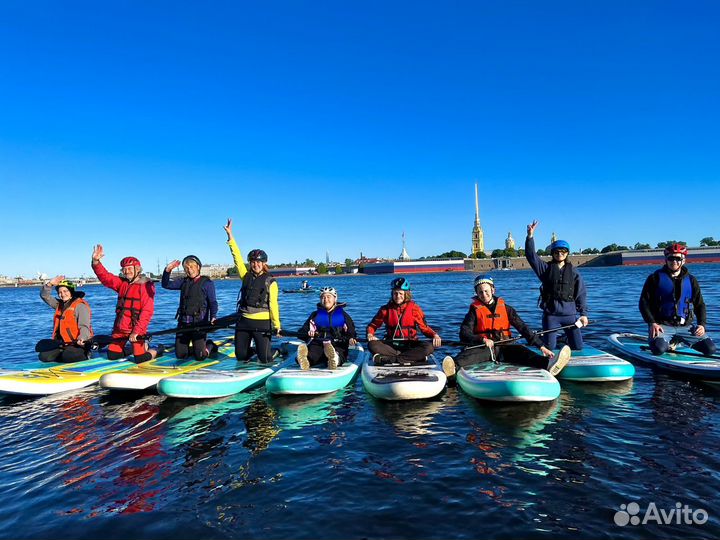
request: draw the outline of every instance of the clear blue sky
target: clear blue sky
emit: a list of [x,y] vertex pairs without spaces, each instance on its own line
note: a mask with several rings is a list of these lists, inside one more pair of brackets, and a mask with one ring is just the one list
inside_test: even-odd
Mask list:
[[716,2],[627,1],[307,2],[41,2],[10,0],[0,5],[0,179],[3,191],[1,275],[88,274],[92,244],[103,243],[112,269],[124,255],[137,255],[148,269],[193,252],[207,263],[230,263],[222,224],[232,216],[241,250],[263,247],[273,263],[300,260],[365,256],[397,257],[404,229],[411,257],[429,256],[453,249],[468,252],[474,216],[473,183],[478,180],[487,251],[502,246],[508,231],[521,243],[528,221],[539,219],[539,243],[555,232],[576,248],[678,239],[695,246],[704,235],[720,238],[717,218],[720,169],[720,37],[720,5]]

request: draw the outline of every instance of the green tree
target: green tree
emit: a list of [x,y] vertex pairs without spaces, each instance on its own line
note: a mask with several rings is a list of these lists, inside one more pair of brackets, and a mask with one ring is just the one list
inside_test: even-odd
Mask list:
[[633,249],[638,250],[640,250],[651,249],[651,248],[650,244],[637,242],[633,247]]
[[348,270],[349,272],[352,267],[354,262],[352,259],[348,258],[346,258],[345,261],[345,266]]
[[491,252],[491,258],[500,258],[504,256],[504,250],[500,249],[496,249]]
[[335,268],[335,273],[337,274],[341,274],[343,273],[343,269],[342,265],[338,264],[337,264]]
[[480,251],[473,254],[473,258],[480,259],[484,259],[488,258],[487,254],[483,251]]
[[465,258],[468,256],[463,252],[455,250],[454,250],[443,253],[437,256],[437,258]]
[[327,274],[328,272],[328,268],[326,264],[325,263],[321,263],[317,265],[316,270],[318,273],[319,274]]
[[237,267],[233,266],[229,268],[228,267],[227,274],[228,277],[233,276],[238,276],[238,272]]
[[720,245],[720,241],[716,241],[713,237],[706,237],[700,240],[700,246],[716,246]]
[[506,258],[507,257],[516,257],[517,255],[517,250],[514,248],[508,248],[504,250]]
[[686,242],[682,241],[673,240],[669,240],[664,242],[659,242],[656,247],[658,248],[662,248],[663,249],[675,243],[678,243],[683,245],[687,245]]
[[538,256],[546,256],[550,254],[551,253],[546,252],[546,250],[542,249],[538,249],[536,252]]
[[315,261],[311,259],[307,258],[302,264],[302,266],[313,267],[317,266],[316,265]]
[[587,248],[581,251],[582,254],[599,254],[600,252],[601,251],[596,248]]

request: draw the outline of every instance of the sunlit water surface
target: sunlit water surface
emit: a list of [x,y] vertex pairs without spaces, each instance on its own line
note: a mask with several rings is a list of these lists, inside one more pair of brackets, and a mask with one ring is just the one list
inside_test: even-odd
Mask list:
[[[261,388],[228,399],[198,402],[173,400],[150,394],[115,395],[97,388],[38,399],[3,398],[0,402],[0,467],[3,498],[0,527],[2,538],[356,538],[663,537],[716,538],[720,533],[718,391],[707,384],[666,375],[639,364],[633,381],[604,384],[564,384],[560,399],[546,404],[493,405],[476,401],[452,386],[432,401],[384,403],[367,396],[359,379],[351,387],[327,396],[295,399],[271,397]],[[584,331],[589,344],[607,348],[605,337],[613,331],[645,331],[636,305],[648,268],[583,269],[594,324]],[[2,368],[32,364],[34,343],[50,332],[52,313],[39,299],[38,289],[0,289]],[[472,273],[448,273],[411,276],[415,298],[444,339],[454,340],[472,293]],[[388,299],[390,275],[313,278],[313,286],[333,285],[362,332],[378,306]],[[706,510],[710,520],[703,525],[651,523],[618,527],[613,518],[621,505],[633,502],[669,510],[679,503]],[[495,272],[497,291],[535,328],[539,325],[536,278],[528,271]],[[691,269],[700,280],[709,310],[709,331],[719,333],[719,265],[697,265]],[[296,330],[316,304],[316,295],[280,294],[283,327]],[[96,333],[110,332],[115,295],[100,286],[84,287],[93,309]],[[178,293],[159,289],[152,329],[172,328]],[[231,313],[240,282],[217,282],[222,314]],[[300,279],[282,279],[281,288],[297,288]]]

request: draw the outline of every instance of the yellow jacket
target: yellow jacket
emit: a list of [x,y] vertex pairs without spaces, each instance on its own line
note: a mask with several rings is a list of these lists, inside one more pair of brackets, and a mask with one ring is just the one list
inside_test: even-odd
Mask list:
[[[278,299],[279,288],[277,282],[273,281],[270,285],[268,290],[269,296],[269,311],[262,311],[254,313],[244,313],[241,315],[245,318],[257,320],[271,320],[273,327],[276,331],[281,329]],[[233,238],[227,242],[230,249],[232,257],[241,279],[247,274],[248,270],[236,241]]]

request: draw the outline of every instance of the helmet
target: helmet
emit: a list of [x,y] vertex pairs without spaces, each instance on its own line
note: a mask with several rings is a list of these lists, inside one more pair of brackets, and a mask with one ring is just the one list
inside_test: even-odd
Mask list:
[[674,254],[678,254],[684,256],[682,257],[687,257],[688,253],[688,249],[685,245],[678,243],[674,243],[667,246],[664,250],[664,254],[666,257]]
[[335,288],[331,287],[322,287],[320,290],[320,297],[324,294],[330,294],[337,298],[337,292]]
[[121,268],[127,267],[130,266],[135,266],[139,267],[142,266],[140,262],[136,257],[129,256],[124,258],[120,261],[120,264]]
[[266,253],[262,250],[258,249],[252,249],[248,254],[247,260],[250,262],[256,260],[256,261],[267,262],[268,258]]
[[55,289],[59,292],[59,287],[64,287],[68,288],[71,293],[74,293],[76,288],[75,284],[68,280],[64,280],[62,281],[56,285]]
[[187,255],[182,261],[182,265],[184,266],[186,262],[194,262],[199,266],[197,267],[202,268],[202,264],[198,257],[194,255]]
[[401,290],[406,291],[410,290],[410,284],[408,280],[404,278],[395,278],[391,283],[391,290]]
[[493,287],[494,287],[494,283],[492,277],[491,277],[487,275],[479,275],[475,278],[474,283],[474,288],[476,288],[480,285],[484,283],[486,283]]
[[557,250],[564,249],[568,251],[569,252],[570,251],[570,247],[569,243],[563,240],[557,240],[550,245],[550,250],[551,252]]

